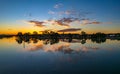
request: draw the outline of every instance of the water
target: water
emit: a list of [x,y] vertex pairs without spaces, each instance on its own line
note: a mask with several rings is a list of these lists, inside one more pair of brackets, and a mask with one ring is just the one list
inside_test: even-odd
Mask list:
[[86,40],[74,39],[72,41],[59,39],[60,40],[47,40],[31,39],[28,41],[22,41],[15,37],[10,37],[12,38],[4,38],[0,39],[0,74],[78,74],[83,73],[81,74],[94,73],[99,74],[104,73],[108,74],[107,73],[111,74],[120,73],[120,41],[118,40],[114,40],[106,39],[102,41],[96,41],[89,39]]

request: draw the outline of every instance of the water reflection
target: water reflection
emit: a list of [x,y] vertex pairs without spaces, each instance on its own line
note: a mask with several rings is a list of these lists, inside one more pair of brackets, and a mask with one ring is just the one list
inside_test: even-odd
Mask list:
[[[47,39],[49,38],[45,39],[43,37],[43,39],[40,37],[23,37],[17,36],[16,38],[16,42],[18,42],[18,44],[22,44],[23,42],[23,48],[24,46],[25,50],[31,51],[42,50],[46,52],[61,52],[65,54],[74,54],[72,53],[78,54],[82,52],[82,53],[87,52],[91,50],[97,50],[100,48],[96,46],[83,46],[85,43],[86,45],[87,40],[97,43],[102,43],[106,42],[106,38],[93,38],[89,39],[91,38],[87,39],[88,38],[73,39],[71,37],[63,39],[57,38],[51,38]],[[28,47],[25,47],[25,46],[26,42],[27,44],[31,43],[33,44]],[[76,45],[75,47],[74,43],[78,43],[77,47]],[[82,44],[82,47],[81,45]]]
[[[69,37],[71,38],[60,39],[62,38],[53,38],[47,39],[49,38],[45,39],[43,37],[43,39],[40,37],[35,38],[33,37],[22,37],[18,36],[17,35],[16,40],[18,44],[22,44],[22,42],[31,43],[32,40],[34,44],[35,43],[36,43],[40,40],[42,40],[45,45],[50,44],[51,45],[56,43],[60,43],[58,42],[61,41],[71,43],[78,43],[85,44],[87,39],[88,38],[82,38],[76,39]],[[102,43],[106,42],[106,39],[108,38],[90,38],[92,39],[88,39],[91,40],[93,42],[98,43]],[[113,39],[116,40],[118,39]]]
[[91,38],[91,41],[94,42],[98,43],[102,43],[106,42],[106,38]]
[[[26,36],[28,35],[24,36],[15,36],[15,39],[18,44],[23,45],[23,48],[25,48],[25,50],[34,51],[39,50],[43,50],[47,52],[59,52],[57,51],[64,53],[70,53],[68,54],[72,53],[87,52],[91,49],[93,50],[97,50],[100,48],[95,45],[93,46],[88,46],[84,45],[89,41],[92,41],[90,42],[99,44],[104,43],[105,43],[107,39],[112,40],[116,40],[120,41],[119,40],[118,38],[112,38],[108,37],[110,38],[102,37],[93,37],[89,38],[89,37],[76,38],[76,39],[70,34],[69,33],[68,37],[64,38],[55,37],[55,36],[49,38],[45,38],[40,36]],[[12,36],[8,37],[3,37],[6,38],[11,38]],[[29,47],[25,45],[30,44]],[[76,47],[75,44],[78,43],[78,44]]]
[[[3,51],[1,50],[0,55],[0,67],[2,74],[25,74],[29,73],[34,74],[44,74],[44,72],[49,72],[47,73],[45,74],[49,74],[50,71],[50,73],[53,74],[53,71],[59,73],[69,73],[69,74],[73,72],[84,73],[90,72],[94,74],[94,71],[96,74],[99,73],[101,70],[104,74],[107,70],[108,73],[115,72],[119,72],[120,64],[119,55],[120,57],[120,46],[119,48],[120,41],[114,38],[112,38],[112,40],[109,38],[76,38],[72,37],[60,38],[44,38],[36,36],[30,36],[26,37],[20,36],[16,36],[13,38],[4,38],[0,39],[1,49],[4,49],[3,50],[7,49],[7,51]],[[10,44],[9,40],[12,39],[11,43]],[[20,61],[15,61],[18,60]],[[8,72],[10,73],[5,73]]]

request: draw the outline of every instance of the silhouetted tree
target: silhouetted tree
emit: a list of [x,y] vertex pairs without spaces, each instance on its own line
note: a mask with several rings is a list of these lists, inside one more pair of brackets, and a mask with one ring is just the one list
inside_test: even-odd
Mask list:
[[87,32],[81,31],[81,35],[86,35],[86,33]]
[[33,34],[34,35],[38,35],[38,32],[34,31]]
[[17,32],[19,33],[16,35],[21,36],[23,35],[22,32]]
[[81,34],[82,38],[86,38],[87,36],[86,32],[82,31],[81,30]]
[[49,30],[46,30],[41,33],[44,35],[49,34]]

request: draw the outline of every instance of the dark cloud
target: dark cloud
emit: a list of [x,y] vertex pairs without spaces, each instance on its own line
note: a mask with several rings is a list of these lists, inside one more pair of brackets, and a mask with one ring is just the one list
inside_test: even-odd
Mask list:
[[43,27],[46,26],[42,24],[46,22],[41,21],[43,22],[37,21],[32,20],[27,22],[34,24],[34,25],[39,27]]
[[69,23],[73,22],[73,18],[63,18],[59,20],[59,21],[67,23]]
[[67,28],[69,29],[58,30],[58,32],[71,32],[80,31],[82,29],[80,28]]
[[[69,27],[69,24],[64,22],[65,21],[59,20],[52,20],[40,21],[36,21],[32,20],[27,22],[31,23],[29,24],[34,24],[34,25],[39,27],[43,27],[46,26],[42,24],[47,24],[47,23],[52,25],[56,25],[65,26]],[[68,23],[68,20],[67,21]]]
[[88,23],[90,24],[101,24],[103,22],[94,21],[92,22]]
[[62,18],[58,20],[54,20],[56,21],[52,24],[55,25],[65,26],[69,27],[71,25],[69,24],[79,19],[76,18]]
[[[79,20],[79,18],[75,18],[73,17],[67,18],[66,17],[56,20],[52,20],[40,21],[36,21],[32,20],[28,21],[28,22],[33,24],[38,27],[43,27],[47,26],[43,24],[48,24],[57,26],[57,25],[61,26],[70,27],[70,24],[77,21],[80,23],[78,24],[84,25],[93,24],[97,25],[95,24],[102,24],[102,22],[95,21],[91,21],[86,19],[82,20]],[[74,24],[73,23],[73,25],[74,25]]]

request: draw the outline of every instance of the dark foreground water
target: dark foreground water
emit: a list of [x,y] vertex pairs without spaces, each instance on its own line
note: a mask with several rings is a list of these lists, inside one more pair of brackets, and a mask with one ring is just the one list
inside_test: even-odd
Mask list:
[[62,39],[58,41],[50,40],[42,40],[32,39],[26,42],[16,39],[18,38],[13,37],[11,38],[6,38],[0,39],[0,74],[100,74],[120,74],[120,41],[107,39],[101,42],[99,40],[97,41],[86,39],[88,40],[82,40],[74,39],[71,41],[66,40],[62,40]]

